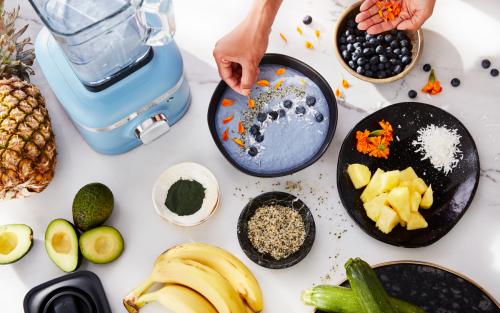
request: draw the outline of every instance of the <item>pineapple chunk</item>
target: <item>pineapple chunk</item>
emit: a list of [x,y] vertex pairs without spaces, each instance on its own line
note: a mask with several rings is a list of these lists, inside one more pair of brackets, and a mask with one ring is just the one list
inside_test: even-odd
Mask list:
[[408,223],[400,219],[400,221],[399,222],[402,227],[405,227],[407,224]]
[[413,192],[413,194],[410,194],[410,210],[413,212],[417,212],[422,199],[421,195],[417,192]]
[[433,202],[433,192],[430,184],[420,202],[420,208],[424,209],[428,209],[432,206]]
[[411,219],[410,200],[408,188],[404,187],[396,187],[390,192],[388,196],[388,200],[392,207],[398,214],[403,221],[407,222]]
[[399,183],[399,181],[400,171],[396,170],[395,171],[391,171],[381,174],[380,179],[381,188],[381,192],[389,191],[397,187]]
[[376,225],[383,233],[387,234],[391,232],[394,227],[398,224],[400,220],[397,213],[392,209],[386,205],[382,205],[384,206],[381,206],[381,210],[379,218],[377,221]]
[[387,198],[388,194],[384,193],[367,202],[363,205],[366,211],[368,217],[374,221],[376,223],[378,219],[380,214],[382,204],[383,205],[388,205]]
[[411,214],[411,218],[407,225],[407,230],[413,230],[418,229],[425,228],[429,225],[428,224],[422,215],[418,212],[412,212]]
[[400,182],[412,181],[419,178],[415,172],[414,171],[412,167],[408,167],[408,168],[400,172]]
[[418,178],[414,180],[413,180],[411,184],[411,189],[423,195],[427,189],[427,186],[423,180],[424,179]]
[[358,189],[362,188],[362,187],[367,185],[370,181],[371,173],[367,166],[366,166],[359,164],[352,164],[348,166],[348,173],[355,188]]
[[360,197],[363,202],[367,202],[371,200],[377,196],[381,193],[380,186],[380,175],[386,172],[380,169],[377,169],[370,182],[364,190]]

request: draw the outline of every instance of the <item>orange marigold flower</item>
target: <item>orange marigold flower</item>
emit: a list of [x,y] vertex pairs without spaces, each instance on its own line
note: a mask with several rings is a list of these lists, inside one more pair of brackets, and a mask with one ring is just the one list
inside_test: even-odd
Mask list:
[[393,129],[389,122],[385,122],[383,119],[379,124],[380,124],[383,130],[383,135],[385,139],[387,139],[388,142],[393,141]]
[[370,142],[370,151],[369,156],[375,156],[373,157],[383,158],[387,159],[389,157],[387,157],[390,151],[389,147],[389,143],[386,138],[380,137],[372,137],[368,138]]
[[434,70],[432,69],[430,74],[428,84],[424,86],[422,90],[420,91],[427,93],[431,95],[434,95],[441,92],[442,90],[442,88],[439,81],[436,81],[435,77]]
[[357,131],[356,135],[357,143],[357,150],[365,154],[369,152],[370,150],[370,144],[368,141],[368,137],[370,133],[368,130],[364,130],[366,131],[364,132]]

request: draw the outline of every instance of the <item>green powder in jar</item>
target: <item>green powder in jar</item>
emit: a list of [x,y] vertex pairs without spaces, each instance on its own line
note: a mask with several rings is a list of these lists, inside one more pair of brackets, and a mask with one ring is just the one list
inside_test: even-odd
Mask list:
[[176,182],[169,188],[165,204],[168,209],[180,216],[192,215],[198,211],[202,206],[205,195],[205,188],[198,182],[194,180],[184,180],[182,178]]

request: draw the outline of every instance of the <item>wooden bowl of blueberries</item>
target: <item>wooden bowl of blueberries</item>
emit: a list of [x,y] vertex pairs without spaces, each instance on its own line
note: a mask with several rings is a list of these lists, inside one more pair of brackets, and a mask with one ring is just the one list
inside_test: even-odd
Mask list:
[[360,6],[365,1],[359,1],[348,8],[342,13],[338,20],[333,33],[333,39],[334,51],[341,65],[350,73],[354,76],[364,81],[379,84],[393,82],[405,76],[415,68],[422,54],[424,42],[422,30],[414,31],[406,30],[402,31],[398,30],[394,30],[375,35],[371,35],[364,31],[358,29],[355,21],[356,15],[360,13]]

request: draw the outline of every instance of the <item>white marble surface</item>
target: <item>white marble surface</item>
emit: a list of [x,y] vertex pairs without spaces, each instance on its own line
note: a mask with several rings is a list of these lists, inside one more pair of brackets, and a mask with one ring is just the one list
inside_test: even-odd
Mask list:
[[[115,210],[107,224],[118,228],[123,235],[126,247],[122,256],[114,263],[99,266],[85,261],[81,268],[93,271],[100,276],[113,312],[124,312],[121,302],[122,297],[149,275],[155,258],[162,252],[173,245],[196,241],[218,245],[233,253],[251,268],[263,288],[265,299],[265,312],[310,312],[311,308],[303,306],[300,301],[300,290],[325,281],[335,283],[345,277],[343,265],[348,258],[360,256],[371,264],[399,260],[415,260],[433,262],[457,271],[473,279],[500,301],[500,201],[498,196],[500,173],[500,127],[486,127],[486,124],[500,124],[500,77],[494,78],[480,67],[480,59],[489,58],[494,67],[500,68],[500,42],[497,38],[500,27],[500,2],[493,0],[438,0],[434,15],[424,26],[425,47],[419,66],[403,80],[384,85],[372,85],[358,80],[346,73],[334,57],[331,39],[336,18],[353,0],[285,0],[274,25],[268,51],[287,54],[304,61],[316,69],[334,86],[339,82],[341,71],[352,87],[345,91],[345,103],[339,106],[339,124],[331,146],[320,162],[301,172],[281,179],[255,179],[238,172],[222,157],[213,142],[206,124],[206,110],[211,95],[219,80],[212,54],[214,43],[244,17],[252,1],[232,0],[185,0],[175,2],[178,29],[176,39],[183,53],[193,99],[186,116],[172,128],[169,134],[148,147],[141,147],[123,155],[107,156],[96,153],[86,144],[62,109],[36,62],[34,68],[37,73],[32,79],[46,97],[58,142],[58,164],[54,180],[44,192],[32,198],[0,204],[0,224],[24,223],[34,228],[35,246],[21,262],[0,267],[0,296],[3,312],[22,312],[22,301],[27,291],[36,285],[64,274],[49,260],[43,244],[44,232],[50,221],[56,218],[71,219],[72,200],[79,188],[90,182],[101,182],[110,187],[115,196]],[[424,63],[431,63],[445,90],[431,102],[458,117],[475,137],[481,160],[481,179],[475,199],[465,216],[451,232],[432,246],[420,249],[397,248],[377,241],[363,233],[350,219],[341,205],[335,188],[336,162],[340,145],[348,131],[362,118],[376,109],[379,101],[383,106],[409,100],[406,93],[411,89],[419,90],[426,83],[427,75],[420,69]],[[267,270],[254,264],[241,252],[236,235],[236,222],[240,211],[247,201],[263,191],[284,190],[286,180],[301,181],[303,186],[316,189],[318,196],[328,191],[330,195],[323,205],[303,192],[295,192],[316,212],[317,238],[311,253],[299,264],[286,270]],[[159,175],[168,167],[183,161],[197,162],[212,170],[219,180],[221,191],[221,201],[218,210],[209,221],[195,228],[178,228],[167,223],[156,214],[151,198],[152,186]],[[20,4],[22,8],[16,27],[30,24],[27,34],[34,40],[42,25],[27,0],[6,0],[8,10]],[[305,14],[311,14],[315,22],[309,27],[304,26],[305,35],[314,43],[313,29],[321,30],[324,52],[306,50],[295,28]],[[155,302],[144,308],[143,312],[169,312]],[[460,87],[452,89],[450,82],[456,76],[462,81]],[[289,43],[283,47],[279,32],[287,36]],[[418,101],[429,103],[429,99],[419,92]]]

